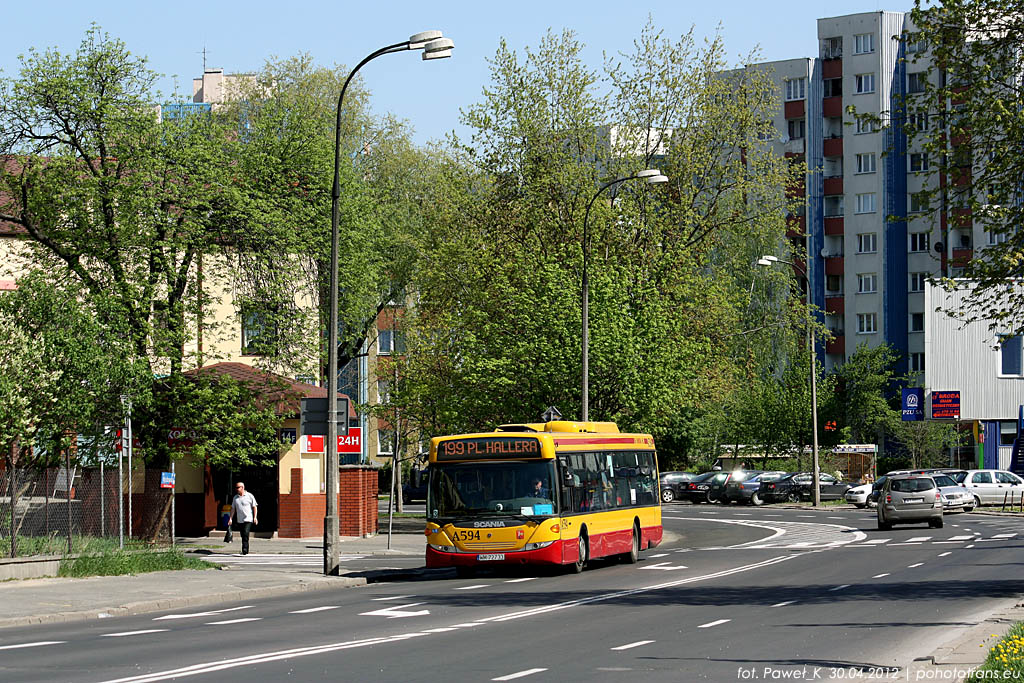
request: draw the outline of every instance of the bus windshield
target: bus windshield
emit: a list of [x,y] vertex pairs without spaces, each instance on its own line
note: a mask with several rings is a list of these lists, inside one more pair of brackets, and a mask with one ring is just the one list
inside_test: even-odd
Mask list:
[[556,511],[553,490],[554,461],[546,460],[531,462],[477,462],[458,464],[435,464],[431,465],[427,501],[428,517],[434,519],[456,518],[471,515],[475,517],[511,517],[516,518],[554,515]]

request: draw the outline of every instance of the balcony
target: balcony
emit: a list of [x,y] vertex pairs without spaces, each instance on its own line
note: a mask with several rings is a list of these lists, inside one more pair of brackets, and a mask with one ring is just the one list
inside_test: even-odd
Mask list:
[[843,104],[841,96],[834,96],[832,97],[824,97],[822,103],[822,115],[825,117],[841,117],[843,113]]
[[806,109],[804,100],[796,100],[794,101],[786,101],[784,104],[784,119],[795,119],[804,118]]
[[824,233],[827,235],[833,235],[842,236],[844,233],[844,218],[841,216],[836,216],[832,217],[824,217]]
[[952,266],[955,267],[961,268],[966,266],[973,256],[973,249],[969,248],[954,248],[952,251]]
[[832,257],[827,257],[824,259],[825,265],[825,273],[828,275],[840,275],[844,274],[844,257],[840,256],[836,256]]
[[951,223],[954,228],[961,229],[968,229],[973,227],[973,223],[972,210],[969,208],[953,208],[951,212]]
[[833,58],[824,57],[822,63],[822,79],[842,78],[842,61],[841,56]]
[[803,238],[806,233],[806,218],[802,215],[793,215],[788,217],[787,218],[787,230],[786,235],[790,238]]
[[823,153],[825,157],[835,157],[842,156],[843,152],[843,141],[842,137],[836,137],[832,138],[826,138],[823,142]]
[[825,349],[827,354],[845,355],[845,335],[841,334],[835,334],[833,338],[826,343],[826,347]]
[[839,293],[838,295],[826,296],[825,301],[825,310],[827,314],[843,315],[845,311],[845,298]]
[[824,195],[839,195],[843,194],[843,175],[824,177]]

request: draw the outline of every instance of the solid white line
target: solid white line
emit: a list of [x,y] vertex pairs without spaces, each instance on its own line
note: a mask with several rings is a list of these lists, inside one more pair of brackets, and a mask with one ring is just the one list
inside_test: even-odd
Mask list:
[[307,609],[292,611],[288,613],[295,614],[305,614],[323,611],[327,610],[331,610],[339,608],[339,606],[320,606],[322,607],[309,608]]
[[898,543],[892,543],[891,546],[896,546],[915,545],[921,545],[921,543],[919,542],[902,542]]
[[509,580],[504,581],[507,583],[517,583],[531,581],[535,580],[539,577],[524,577],[526,578],[521,578]]
[[881,539],[871,539],[864,542],[866,544],[881,544],[889,542],[892,539],[886,538]]
[[699,626],[696,628],[708,628],[723,624],[732,621],[729,619],[722,619],[714,621]]
[[643,640],[615,647],[610,648],[610,650],[615,651],[620,651],[629,649],[656,642],[653,640]]
[[965,548],[970,549],[970,548],[974,548],[975,546],[974,544],[970,544],[966,546],[965,547]]
[[461,628],[474,627],[483,625],[483,622],[467,622],[465,623],[461,623],[453,625],[453,628]]
[[792,604],[793,604],[797,601],[794,600],[790,600],[788,601],[780,602],[773,605],[770,606],[772,607],[779,607],[786,606]]
[[1003,534],[997,534],[992,537],[994,538],[1010,538],[1018,535],[1015,533],[1005,533]]
[[479,584],[475,585],[465,586],[455,588],[454,590],[470,590],[482,588],[490,586],[487,584]]
[[916,564],[909,565],[908,568],[916,568],[921,566],[925,563],[914,563]]
[[374,601],[386,601],[402,599],[410,598],[415,596],[409,595],[399,595],[397,596],[383,597],[371,599]]
[[827,590],[830,592],[838,591],[850,587],[850,584],[843,584]]
[[934,541],[933,544],[958,544],[963,543],[963,541]]
[[947,551],[938,555],[938,557],[944,557],[949,555],[952,553]]
[[970,540],[975,537],[972,535],[957,535],[959,536],[954,536],[947,540],[954,541],[961,541]]
[[148,629],[146,630],[131,631],[127,632],[101,634],[102,637],[119,637],[154,633],[165,632],[169,629]]
[[922,542],[930,540],[933,537],[929,536],[926,536],[922,537],[915,537],[907,539],[907,542]]
[[451,627],[439,627],[431,629],[426,629],[422,632],[427,633],[440,633],[454,631],[458,629]]
[[837,516],[829,516],[828,519],[833,519],[842,520],[846,519],[845,517]]
[[877,579],[885,577],[891,575],[888,573],[882,573],[872,577],[873,579]]
[[27,648],[60,644],[67,642],[65,641],[40,641],[38,642],[33,642],[14,645],[0,646],[0,650]]
[[193,613],[185,614],[173,614],[155,618],[152,620],[165,620],[212,616],[229,612],[252,608],[252,606],[241,606],[239,607]]
[[207,625],[226,625],[262,620],[262,618],[242,618],[238,619],[213,622],[207,622],[206,626]]
[[522,671],[504,676],[491,679],[493,681],[506,681],[520,678],[542,672],[547,671],[547,668],[535,668]]

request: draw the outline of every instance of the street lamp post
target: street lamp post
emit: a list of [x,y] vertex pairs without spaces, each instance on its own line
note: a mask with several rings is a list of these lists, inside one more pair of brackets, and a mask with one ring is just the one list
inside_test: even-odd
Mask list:
[[813,506],[820,506],[820,476],[817,409],[815,339],[815,335],[811,319],[812,292],[810,279],[806,267],[802,268],[795,263],[779,259],[774,256],[766,255],[757,261],[757,265],[764,266],[770,266],[776,262],[786,264],[800,271],[806,282],[806,298],[808,322],[806,334],[810,365],[810,371],[812,430],[812,474]]
[[[338,507],[338,488],[339,462],[337,450],[338,430],[337,400],[338,382],[338,276],[340,168],[342,108],[345,92],[353,77],[363,65],[380,56],[410,50],[423,50],[422,59],[429,60],[450,57],[454,44],[452,39],[444,38],[441,31],[426,31],[411,36],[408,40],[381,48],[364,58],[349,74],[338,97],[336,117],[334,170],[332,193],[331,224],[331,256],[330,273],[327,387],[328,399],[328,422],[326,452],[326,512],[324,520],[324,575],[335,575],[339,574],[340,556],[340,533]],[[346,413],[346,430],[348,417]]]
[[582,363],[582,421],[586,423],[589,419],[589,280],[588,276],[589,242],[588,223],[590,211],[597,198],[608,188],[630,180],[643,179],[649,184],[660,184],[668,181],[668,177],[664,175],[657,169],[647,169],[638,172],[634,175],[615,179],[606,183],[597,190],[589,201],[585,211],[583,226],[583,266],[581,288],[582,310],[581,333]]

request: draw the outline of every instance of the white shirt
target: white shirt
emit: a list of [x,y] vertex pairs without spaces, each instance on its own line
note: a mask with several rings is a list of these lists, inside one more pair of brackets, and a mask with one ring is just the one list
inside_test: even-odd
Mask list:
[[235,494],[232,503],[232,515],[235,522],[238,523],[255,522],[257,503],[252,493],[246,492],[242,495]]

